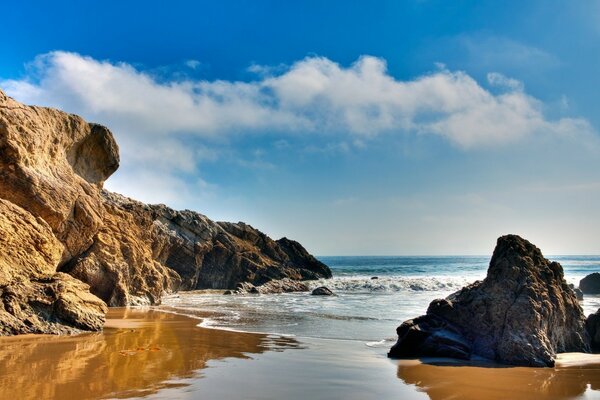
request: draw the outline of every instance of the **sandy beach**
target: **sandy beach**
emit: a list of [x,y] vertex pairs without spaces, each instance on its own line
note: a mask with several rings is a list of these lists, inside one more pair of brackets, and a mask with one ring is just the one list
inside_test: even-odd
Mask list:
[[171,399],[187,398],[302,399],[306,398],[331,399],[399,398],[408,399],[551,399],[600,398],[600,358],[596,356],[573,354],[560,355],[556,368],[544,369],[448,364],[448,360],[388,360],[383,347],[369,347],[358,341],[283,337],[200,328],[198,319],[163,311],[120,308],[111,310],[103,333],[71,336],[21,336],[0,339],[0,399],[132,398]]
[[228,358],[247,358],[248,354],[264,352],[268,349],[294,347],[296,343],[290,340],[271,340],[262,335],[238,333],[197,328],[199,320],[163,312],[118,308],[109,310],[105,331],[95,334],[84,334],[72,336],[26,335],[0,339],[0,399],[74,399],[143,397],[169,387],[178,386],[173,380],[194,377],[204,368],[209,360]]

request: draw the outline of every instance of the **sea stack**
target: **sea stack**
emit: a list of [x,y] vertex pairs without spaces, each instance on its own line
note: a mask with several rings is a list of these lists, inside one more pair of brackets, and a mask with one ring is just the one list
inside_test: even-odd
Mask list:
[[478,281],[443,299],[434,300],[429,306],[426,315],[405,322],[397,328],[398,340],[387,355],[394,358],[437,357],[449,357],[463,359],[481,357],[504,364],[537,367],[554,367],[556,354],[563,352],[590,352],[589,341],[585,326],[585,317],[576,297],[564,279],[563,270],[559,263],[547,260],[536,246],[516,235],[507,235],[499,238],[490,263],[486,279]]

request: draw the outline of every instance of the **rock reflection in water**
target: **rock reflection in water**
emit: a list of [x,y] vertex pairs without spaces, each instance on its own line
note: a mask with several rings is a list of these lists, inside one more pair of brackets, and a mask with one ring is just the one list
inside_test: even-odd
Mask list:
[[282,338],[275,339],[262,335],[240,333],[197,328],[197,320],[171,314],[154,311],[143,312],[129,309],[113,309],[109,313],[115,327],[105,329],[104,333],[73,336],[25,336],[0,339],[0,398],[25,399],[55,399],[113,397],[122,398],[147,395],[163,388],[183,385],[181,379],[200,375],[208,360],[230,357],[247,358],[249,354],[281,349],[297,347],[297,342],[292,339]]
[[508,399],[514,400],[525,399],[573,399],[592,393],[600,398],[600,362],[585,365],[551,368],[499,367],[479,367],[473,366],[426,363],[415,360],[401,360],[398,365],[397,376],[407,384],[415,385],[419,390],[424,392],[433,400],[437,400],[453,398],[460,399]]

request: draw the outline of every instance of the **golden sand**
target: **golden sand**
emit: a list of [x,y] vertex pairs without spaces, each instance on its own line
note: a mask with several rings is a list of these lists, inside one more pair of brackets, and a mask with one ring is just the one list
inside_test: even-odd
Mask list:
[[0,399],[82,399],[143,397],[178,398],[335,399],[377,399],[400,398],[409,400],[474,399],[549,399],[600,398],[600,355],[572,354],[560,355],[556,367],[547,369],[451,364],[446,360],[411,360],[393,361],[386,358],[383,349],[367,348],[363,342],[310,339],[276,338],[265,335],[198,328],[198,319],[152,310],[110,309],[104,332],[74,336],[23,336],[0,338]]
[[591,355],[578,353],[560,354],[555,368],[540,368],[485,366],[471,366],[456,364],[435,365],[435,362],[425,363],[415,360],[403,360],[398,362],[397,376],[406,383],[414,385],[421,391],[427,393],[431,400],[451,399],[478,400],[484,399],[489,400],[572,399],[585,395],[589,398],[600,398],[600,355]]
[[245,357],[249,353],[260,353],[266,350],[264,335],[249,334],[197,328],[198,320],[164,312],[126,309],[110,309],[104,333],[71,336],[27,335],[0,339],[0,399],[76,399],[143,396],[174,385],[171,380],[191,377],[204,367],[208,360],[229,357]]

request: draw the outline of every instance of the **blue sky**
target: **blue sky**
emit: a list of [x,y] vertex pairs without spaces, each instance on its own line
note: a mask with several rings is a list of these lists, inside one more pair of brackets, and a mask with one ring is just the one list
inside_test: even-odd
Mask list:
[[177,208],[191,208],[219,220],[243,220],[275,237],[286,236],[299,240],[314,254],[489,254],[499,234],[520,233],[550,254],[600,254],[600,116],[597,112],[600,58],[600,3],[589,1],[412,1],[380,2],[279,2],[275,1],[167,2],[13,2],[3,6],[3,27],[11,39],[0,41],[0,88],[23,102],[58,107],[111,127],[121,145],[122,167],[107,183],[107,188],[150,202],[163,202]]

